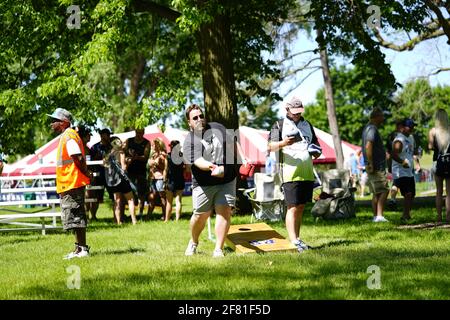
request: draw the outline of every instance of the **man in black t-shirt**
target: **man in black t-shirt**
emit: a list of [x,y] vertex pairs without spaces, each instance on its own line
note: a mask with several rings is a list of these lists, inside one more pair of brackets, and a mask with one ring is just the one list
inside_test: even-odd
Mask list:
[[[106,154],[110,152],[111,148],[110,137],[112,133],[109,129],[105,128],[99,131],[101,141],[95,144],[90,148],[89,153],[92,161],[96,161],[103,160]],[[106,188],[108,192],[110,200],[113,200],[113,194],[110,189],[106,184],[105,179],[105,171],[103,165],[95,165],[91,167],[91,168],[94,173],[94,177],[91,181],[91,186],[101,186]],[[99,203],[103,203],[104,195],[104,188],[99,190],[93,190],[93,196],[97,198],[97,202],[93,202],[91,205],[91,212],[93,219],[96,219],[96,213],[98,209]],[[114,209],[113,214],[114,216]]]
[[135,200],[135,204],[139,204],[139,217],[142,217],[145,200],[149,191],[146,166],[149,156],[151,147],[149,142],[144,136],[144,129],[136,128],[135,131],[135,137],[131,137],[126,141],[125,150],[126,161],[128,177],[137,188],[137,197],[138,201]]
[[183,152],[185,163],[191,166],[192,176],[192,198],[194,211],[190,222],[191,236],[185,255],[190,256],[196,253],[200,235],[204,228],[207,220],[214,209],[216,213],[216,243],[213,257],[224,257],[223,250],[225,238],[228,232],[230,224],[232,209],[235,205],[236,193],[237,159],[237,150],[240,156],[245,161],[240,148],[234,139],[234,134],[230,134],[223,125],[215,122],[207,123],[202,110],[199,106],[194,104],[186,109],[186,116],[190,129],[183,146]]

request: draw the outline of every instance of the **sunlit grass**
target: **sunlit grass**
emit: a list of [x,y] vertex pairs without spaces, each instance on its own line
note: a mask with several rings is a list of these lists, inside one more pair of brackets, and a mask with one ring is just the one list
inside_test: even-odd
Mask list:
[[[400,212],[386,211],[386,217],[392,222],[379,224],[372,223],[370,209],[366,207],[358,207],[357,218],[344,221],[314,221],[307,207],[301,233],[303,239],[315,248],[302,254],[292,253],[249,254],[241,256],[228,249],[225,258],[217,260],[211,257],[214,245],[208,238],[206,227],[202,235],[198,255],[185,258],[184,253],[189,237],[190,198],[186,197],[183,217],[180,221],[164,223],[159,219],[161,215],[158,207],[151,221],[141,222],[133,227],[129,222],[120,227],[112,224],[112,211],[106,204],[101,206],[99,220],[91,223],[88,229],[88,243],[92,248],[90,258],[66,261],[61,258],[72,249],[73,236],[60,231],[51,232],[44,237],[38,232],[0,233],[0,299],[289,299],[450,299],[450,278],[447,273],[450,262],[449,228],[399,229]],[[429,204],[423,207],[413,209],[413,225],[434,221],[434,211]],[[371,265],[379,266],[381,286],[379,290],[368,289],[367,281],[372,274],[367,271]],[[80,271],[80,289],[69,289],[73,274],[66,271],[69,266],[78,266]],[[250,223],[250,216],[233,216],[233,224]],[[287,235],[283,222],[269,224],[283,236]]]

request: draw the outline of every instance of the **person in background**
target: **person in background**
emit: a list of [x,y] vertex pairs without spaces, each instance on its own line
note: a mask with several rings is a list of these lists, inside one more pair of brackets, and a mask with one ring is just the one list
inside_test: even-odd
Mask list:
[[[90,140],[91,136],[91,131],[85,126],[81,125],[77,127],[77,131],[83,143],[84,150],[86,157],[86,162],[90,160],[90,149],[87,145]],[[96,214],[98,207],[98,202],[87,202],[86,200],[85,205],[87,214],[91,213],[91,220],[97,220]],[[86,196],[85,194],[86,199],[97,198],[96,195],[95,190],[90,190],[86,189]],[[95,177],[95,172],[93,172],[93,176],[91,180],[91,187]]]
[[444,204],[443,197],[443,192],[444,182],[445,180],[446,196],[445,202],[446,212],[446,222],[450,224],[450,176],[441,176],[436,174],[436,163],[439,154],[443,154],[448,150],[450,141],[450,130],[448,113],[443,109],[439,109],[435,112],[434,119],[434,127],[430,129],[428,136],[428,149],[433,151],[433,163],[432,172],[434,176],[436,187],[436,201],[435,199],[437,214],[437,223],[442,223],[442,209]]
[[139,217],[142,218],[145,201],[148,196],[148,191],[149,187],[147,177],[147,170],[146,166],[150,152],[150,141],[144,138],[144,128],[135,128],[135,137],[127,139],[124,150],[125,150],[126,161],[128,177],[137,188],[137,199],[135,199],[135,204],[139,206]]
[[[100,203],[103,203],[104,199],[104,188],[108,190],[109,197],[113,203],[113,218],[115,217],[114,198],[113,193],[107,185],[105,179],[105,171],[103,165],[95,165],[91,167],[94,174],[91,185],[98,187],[102,187],[102,189],[96,190],[91,190],[90,196],[96,198],[98,201],[91,204],[91,213],[92,219],[96,219],[96,214]],[[93,145],[90,150],[90,156],[92,161],[99,161],[104,159],[106,155],[110,152],[112,148],[111,143],[111,131],[106,128],[99,131],[101,141]]]
[[155,206],[156,197],[157,195],[161,198],[161,203],[162,215],[161,220],[165,220],[166,214],[166,195],[165,190],[167,179],[167,171],[168,167],[167,160],[167,155],[164,142],[160,138],[156,138],[153,142],[154,146],[153,151],[151,154],[148,162],[149,166],[150,176],[152,180],[151,185],[151,189],[149,199],[148,213],[147,214],[149,220],[150,218]]
[[368,179],[368,175],[365,168],[365,163],[363,154],[362,149],[357,150],[358,164],[358,178],[360,189],[360,196],[361,198],[365,196],[365,188],[367,184]]
[[115,218],[118,225],[122,224],[121,210],[120,205],[122,194],[127,201],[133,226],[137,223],[135,212],[135,208],[133,192],[133,186],[125,173],[126,164],[125,163],[125,155],[123,149],[123,144],[119,137],[113,137],[111,140],[112,151],[105,156],[104,160],[106,184],[110,187],[114,195],[115,207]]
[[3,171],[4,165],[4,161],[2,156],[0,154],[0,177]]
[[365,169],[368,175],[368,182],[370,190],[373,195],[372,198],[373,222],[388,222],[388,220],[383,216],[385,204],[389,190],[386,172],[386,153],[381,135],[379,133],[378,129],[384,121],[384,115],[382,110],[378,108],[374,108],[371,112],[369,122],[363,129],[362,136],[362,146]]
[[[398,119],[394,122],[396,127],[394,131],[390,133],[386,141],[385,148],[386,146],[386,154],[387,168],[389,173],[392,173],[392,148],[393,142],[396,137],[401,131],[403,127],[403,119]],[[390,209],[395,209],[397,205],[396,198],[398,192],[398,188],[397,187],[393,182],[390,191],[390,198],[388,202],[388,205]]]
[[182,195],[185,187],[184,172],[184,168],[183,155],[181,151],[181,146],[179,140],[174,140],[170,142],[170,152],[167,158],[168,166],[167,175],[166,204],[166,211],[165,222],[169,221],[171,217],[172,211],[172,203],[174,196],[176,203],[176,221],[178,221],[181,215],[182,211]]
[[349,163],[349,168],[348,168],[350,172],[352,181],[352,187],[355,189],[358,183],[359,172],[358,167],[358,160],[354,152],[350,154]]
[[403,121],[403,125],[393,142],[392,153],[392,171],[394,183],[400,191],[404,199],[403,214],[401,218],[402,222],[405,222],[411,218],[410,211],[411,213],[412,204],[416,193],[415,182],[413,167],[415,162],[414,158],[415,146],[415,141],[412,134],[415,125],[413,120],[408,118]]
[[[4,166],[4,162],[5,162],[3,159],[2,155],[0,153],[0,177],[1,177],[3,170]],[[1,192],[1,182],[0,184],[0,194]]]
[[61,218],[64,230],[72,230],[75,234],[75,250],[64,257],[64,259],[81,258],[89,256],[89,247],[86,243],[86,234],[87,220],[85,208],[85,186],[90,184],[90,178],[92,174],[87,168],[83,143],[77,132],[71,128],[72,116],[70,112],[62,108],[57,108],[53,113],[48,115],[51,119],[51,128],[58,133],[62,133],[57,150],[56,180],[57,188],[57,192],[60,196],[61,200]]
[[285,118],[277,121],[272,127],[269,135],[268,152],[280,152],[279,156],[283,183],[282,187],[284,195],[284,200],[287,207],[286,219],[285,223],[289,239],[297,248],[300,253],[310,248],[300,237],[300,231],[304,209],[307,202],[312,202],[313,189],[315,178],[313,166],[313,158],[316,159],[321,155],[322,151],[313,127],[302,115],[304,108],[302,102],[299,98],[295,96],[284,104],[286,112]]

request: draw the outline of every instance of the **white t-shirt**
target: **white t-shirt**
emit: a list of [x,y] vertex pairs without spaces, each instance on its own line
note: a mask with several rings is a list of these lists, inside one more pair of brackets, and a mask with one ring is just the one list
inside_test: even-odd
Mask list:
[[73,139],[69,139],[66,144],[67,151],[69,156],[80,154],[82,154],[81,150],[80,150],[79,146],[75,140]]
[[398,133],[396,137],[393,142],[393,146],[396,141],[400,141],[403,147],[401,152],[398,156],[402,159],[407,159],[409,162],[409,168],[404,168],[401,163],[394,160],[392,162],[392,170],[393,178],[396,179],[403,177],[413,177],[414,164],[413,153],[414,155],[415,142],[414,137],[410,134],[407,138],[403,133]]

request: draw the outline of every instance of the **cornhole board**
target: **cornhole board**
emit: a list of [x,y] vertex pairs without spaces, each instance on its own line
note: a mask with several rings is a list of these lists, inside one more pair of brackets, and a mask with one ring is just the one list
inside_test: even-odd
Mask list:
[[236,253],[247,253],[281,251],[297,251],[297,247],[265,223],[255,223],[251,224],[231,225],[225,241]]

